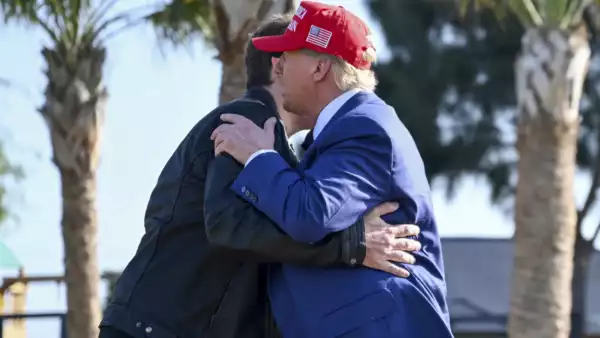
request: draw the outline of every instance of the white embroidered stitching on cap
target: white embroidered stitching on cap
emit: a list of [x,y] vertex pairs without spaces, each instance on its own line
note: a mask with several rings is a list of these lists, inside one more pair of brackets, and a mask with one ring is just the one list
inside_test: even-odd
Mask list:
[[299,6],[296,11],[295,15],[299,17],[301,19],[303,19],[306,14],[307,10],[301,6]]
[[291,31],[295,32],[298,24],[295,20],[292,20],[288,26],[287,29],[291,30]]

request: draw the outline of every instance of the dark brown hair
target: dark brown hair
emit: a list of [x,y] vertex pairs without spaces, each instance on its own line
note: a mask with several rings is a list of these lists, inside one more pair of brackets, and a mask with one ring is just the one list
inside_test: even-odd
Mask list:
[[273,53],[261,51],[255,48],[251,40],[253,37],[272,36],[280,35],[284,34],[291,21],[292,15],[274,15],[269,19],[262,23],[255,32],[251,35],[246,47],[245,56],[245,63],[247,79],[246,86],[248,88],[259,86],[267,86],[272,84],[271,74],[272,66],[271,57],[279,57],[282,53]]

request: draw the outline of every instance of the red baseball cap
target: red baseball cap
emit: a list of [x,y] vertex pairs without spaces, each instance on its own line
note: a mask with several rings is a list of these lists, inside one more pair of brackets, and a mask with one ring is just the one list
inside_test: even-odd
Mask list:
[[366,50],[374,47],[370,39],[370,32],[366,24],[359,18],[341,6],[334,6],[312,1],[302,1],[296,11],[292,21],[283,35],[258,37],[252,39],[253,45],[259,50],[270,52],[286,52],[307,49],[336,56],[344,60],[355,67],[361,69],[369,69],[372,61],[363,57]]

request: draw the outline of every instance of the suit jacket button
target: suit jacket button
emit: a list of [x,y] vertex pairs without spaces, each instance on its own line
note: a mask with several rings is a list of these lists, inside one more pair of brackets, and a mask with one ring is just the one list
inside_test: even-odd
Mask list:
[[244,185],[241,189],[242,194],[243,193],[247,193],[247,189]]
[[250,198],[252,195],[250,191],[246,190],[247,191],[244,191],[245,196]]

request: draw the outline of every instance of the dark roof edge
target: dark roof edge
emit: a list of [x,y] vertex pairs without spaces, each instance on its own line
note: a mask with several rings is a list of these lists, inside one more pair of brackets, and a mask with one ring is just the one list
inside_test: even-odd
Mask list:
[[[441,239],[444,242],[453,242],[457,243],[464,242],[476,242],[499,243],[505,243],[507,244],[512,242],[512,237],[506,237],[502,238],[496,237],[480,237],[472,236],[474,237],[458,236],[442,236]],[[596,253],[600,253],[600,248],[595,248]]]

